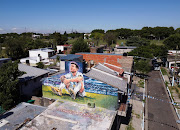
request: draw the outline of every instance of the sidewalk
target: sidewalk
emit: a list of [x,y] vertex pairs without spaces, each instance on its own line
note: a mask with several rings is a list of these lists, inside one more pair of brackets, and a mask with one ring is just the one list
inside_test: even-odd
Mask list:
[[[179,104],[180,104],[180,91],[177,90],[180,90],[180,88],[172,86],[171,87],[171,83],[170,83],[168,75],[162,75],[164,76],[163,77],[165,81],[166,83],[167,81],[167,86],[170,90],[171,94],[171,98],[174,100],[172,102]],[[175,109],[177,116],[179,119],[177,120],[180,120],[180,106],[177,106],[173,105]],[[168,74],[169,72],[170,71],[166,68],[164,67],[162,68],[166,69],[167,73]],[[177,86],[176,84],[175,86]],[[180,128],[180,125],[179,126]]]
[[131,120],[128,125],[121,124],[120,129],[121,130],[126,130],[128,126],[129,127],[134,128],[134,130],[142,130],[143,115],[144,111],[143,100],[142,102],[143,98],[143,97],[138,95],[134,95],[136,93],[143,94],[144,90],[144,88],[141,88],[136,85],[140,79],[139,78],[134,76],[133,79],[133,83],[135,84],[132,84],[132,90],[134,90],[134,94],[133,94],[130,100],[130,104],[132,104],[132,107]]

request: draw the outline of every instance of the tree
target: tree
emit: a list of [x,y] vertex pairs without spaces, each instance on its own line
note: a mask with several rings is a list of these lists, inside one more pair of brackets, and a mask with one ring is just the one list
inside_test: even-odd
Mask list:
[[180,28],[177,28],[175,31],[175,33],[179,33],[180,35]]
[[18,77],[22,75],[23,73],[18,70],[18,63],[17,61],[13,63],[12,62],[11,60],[10,62],[6,63],[3,64],[0,69],[0,106],[4,107],[2,108],[6,110],[7,110],[11,108],[16,105],[16,104],[20,102],[19,101],[20,93],[18,85]]
[[136,70],[144,74],[147,74],[149,71],[150,73],[151,67],[149,64],[149,60],[137,60],[135,63],[134,67],[135,69]]
[[116,35],[114,33],[110,32],[109,32],[105,34],[104,38],[110,47],[111,44],[115,44],[117,39]]
[[93,29],[91,33],[100,33],[104,34],[106,32],[104,30],[100,29],[95,29],[94,31]]
[[74,54],[78,52],[90,52],[90,49],[87,43],[86,44],[82,38],[80,38],[76,40],[73,44],[71,54]]
[[37,63],[37,68],[39,68],[43,69],[44,68],[44,64],[42,62],[38,62],[40,63]]
[[174,28],[172,27],[167,28],[169,27],[154,27],[152,31],[153,31],[153,33],[159,41],[160,40],[161,40],[166,38],[173,34],[174,34]]
[[24,38],[20,37],[21,38],[8,38],[3,44],[6,48],[6,53],[8,56],[9,57],[13,59],[11,60],[15,60],[28,56],[28,52],[27,54],[24,49],[25,48],[25,44],[26,40]]
[[152,52],[153,52],[150,47],[151,46],[141,46],[137,48],[128,53],[129,56],[135,56],[147,58],[153,58],[154,57]]
[[95,32],[96,33],[92,33],[90,37],[94,39],[95,40],[97,40],[97,46],[99,41],[99,40],[103,40],[104,36],[104,34],[103,33]]
[[126,43],[127,46],[138,46],[136,47],[141,46],[145,46],[150,45],[150,41],[144,38],[134,37],[132,37],[128,39]]
[[180,46],[180,34],[175,34],[173,35],[172,35],[166,39],[165,39],[163,43],[165,44],[165,47],[166,45],[168,49],[176,49],[177,46],[177,44],[179,48]]
[[160,57],[160,58],[168,56],[167,55],[167,49],[166,47],[162,45],[163,46],[159,46],[157,45],[154,44],[146,46],[141,46],[128,53],[128,55],[135,56],[137,56],[147,58]]

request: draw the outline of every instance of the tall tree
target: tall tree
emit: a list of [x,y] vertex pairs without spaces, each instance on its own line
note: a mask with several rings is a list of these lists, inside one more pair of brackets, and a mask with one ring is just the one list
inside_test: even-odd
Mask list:
[[145,46],[150,45],[150,41],[144,38],[134,37],[132,37],[128,39],[126,43],[127,46],[138,46],[136,47],[141,46]]
[[24,51],[25,46],[25,42],[26,42],[24,38],[22,37],[18,37],[20,38],[10,38],[6,40],[3,44],[6,48],[5,51],[6,49],[6,55],[7,53],[8,57],[12,58],[12,60],[15,60],[28,56],[28,53],[25,53],[25,49]]
[[111,32],[106,33],[104,36],[104,38],[110,47],[111,44],[115,44],[117,39],[116,34]]
[[19,82],[18,77],[20,76],[24,73],[22,71],[21,73],[18,69],[18,63],[17,61],[13,63],[12,62],[11,60],[10,62],[3,64],[0,69],[0,105],[1,107],[2,105],[3,109],[7,110],[11,108],[19,102],[19,97],[20,97],[19,93],[18,80]]
[[104,30],[100,29],[95,29],[94,31],[93,29],[91,33],[100,33],[104,34],[106,32]]
[[71,54],[74,54],[78,52],[90,52],[90,49],[87,43],[85,42],[84,41],[82,38],[80,38],[76,40],[73,44],[73,45],[72,49]]
[[147,74],[149,71],[150,73],[151,67],[149,63],[149,60],[137,60],[135,63],[135,67],[134,65],[135,70],[139,71],[140,73]]
[[172,35],[166,39],[165,39],[163,43],[165,44],[165,47],[166,45],[168,49],[176,49],[177,46],[177,44],[180,49],[180,34],[175,34],[173,35]]

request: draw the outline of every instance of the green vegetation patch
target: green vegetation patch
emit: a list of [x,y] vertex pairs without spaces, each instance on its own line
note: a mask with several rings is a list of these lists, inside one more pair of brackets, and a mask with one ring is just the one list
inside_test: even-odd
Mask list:
[[162,68],[161,67],[161,71],[163,75],[167,75],[167,73],[166,69]]

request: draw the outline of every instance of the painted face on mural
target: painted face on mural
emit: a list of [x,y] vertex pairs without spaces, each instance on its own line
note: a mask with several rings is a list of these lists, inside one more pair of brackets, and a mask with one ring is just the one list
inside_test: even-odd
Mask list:
[[78,70],[77,66],[75,64],[71,64],[70,66],[70,70],[72,73],[76,73]]

